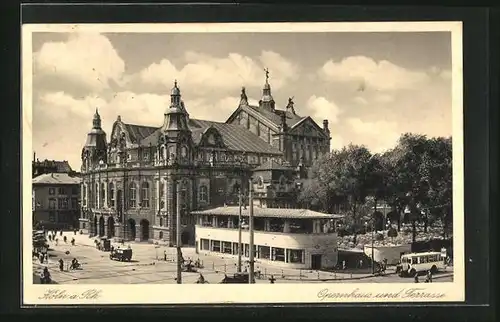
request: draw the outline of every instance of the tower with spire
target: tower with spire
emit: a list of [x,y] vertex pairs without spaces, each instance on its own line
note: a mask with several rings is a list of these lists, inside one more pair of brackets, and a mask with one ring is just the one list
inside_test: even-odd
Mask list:
[[264,69],[266,78],[261,99],[259,101],[259,107],[262,109],[267,109],[273,112],[274,112],[275,108],[275,102],[272,95],[271,91],[271,87],[269,83],[269,71],[267,67],[266,69]]
[[171,97],[170,104],[167,108],[164,114],[164,122],[161,128],[161,135],[159,145],[159,150],[163,152],[159,154],[159,158],[164,160],[169,164],[185,164],[192,161],[192,138],[191,131],[188,124],[189,122],[189,116],[182,100],[181,92],[176,81],[171,91]]
[[92,129],[88,133],[86,142],[82,150],[82,170],[88,169],[100,163],[106,163],[107,159],[106,148],[107,150],[106,133],[102,129],[101,118],[98,111],[97,107],[92,122]]

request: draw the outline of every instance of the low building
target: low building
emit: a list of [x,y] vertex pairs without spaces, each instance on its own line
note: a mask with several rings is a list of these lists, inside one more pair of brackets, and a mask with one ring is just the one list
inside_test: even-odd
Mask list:
[[[403,254],[411,253],[411,244],[404,244],[402,245],[373,245],[373,257],[376,262],[382,263],[384,259],[387,259],[387,265],[396,265],[400,259]],[[372,254],[372,245],[364,245],[364,252],[367,256],[371,258]]]
[[[337,235],[334,230],[335,220],[342,217],[338,215],[331,215],[304,209],[264,208],[254,207],[254,257],[258,262],[267,263],[290,268],[305,269],[324,269],[333,268],[337,263],[338,252],[337,245]],[[195,217],[196,226],[195,231],[196,251],[200,253],[220,254],[238,256],[238,227],[239,207],[219,207],[212,209],[191,212]],[[249,232],[248,228],[249,206],[242,210],[242,258],[249,258]]]
[[34,178],[38,176],[43,174],[56,173],[65,173],[69,174],[74,175],[76,174],[69,164],[66,160],[61,161],[53,160],[48,160],[46,159],[42,161],[36,158],[36,154],[34,152],[33,156],[32,167],[32,177]]
[[49,173],[35,177],[32,181],[33,226],[39,228],[43,227],[47,229],[74,229],[78,228],[80,213],[80,188],[81,180],[79,177],[70,175],[66,173]]

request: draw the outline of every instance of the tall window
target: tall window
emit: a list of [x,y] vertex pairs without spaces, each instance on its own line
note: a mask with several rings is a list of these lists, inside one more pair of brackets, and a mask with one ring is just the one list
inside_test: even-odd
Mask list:
[[76,198],[71,198],[71,209],[78,209],[78,199]]
[[49,188],[49,195],[55,195],[55,188]]
[[49,201],[49,209],[56,209],[56,199],[52,198],[50,198]]
[[71,188],[72,193],[73,195],[77,195],[78,193],[78,186],[75,186]]
[[203,185],[201,185],[199,191],[199,201],[204,202],[208,202],[208,191],[207,186]]
[[61,209],[68,209],[68,198],[59,198],[58,201],[58,208]]
[[114,184],[111,182],[109,185],[109,197],[110,205],[111,207],[115,207],[115,191]]
[[159,201],[160,207],[160,209],[164,209],[165,207],[165,202],[164,198],[165,192],[165,185],[163,181],[160,181],[159,188],[159,195],[160,203]]
[[85,185],[82,185],[82,193],[83,205],[86,206],[87,206],[87,201],[86,194],[87,190]]
[[65,195],[66,193],[66,189],[63,187],[59,187],[58,192],[59,195]]
[[150,208],[149,191],[149,183],[147,182],[143,182],[141,188],[141,203],[142,207]]
[[129,196],[130,194],[129,201],[129,207],[134,208],[136,207],[137,191],[135,183],[131,183],[129,186]]
[[105,202],[105,183],[101,183],[101,188],[99,192],[100,194],[100,204],[101,208],[104,206]]
[[94,206],[94,208],[97,208],[98,206],[99,190],[99,185],[97,184],[95,184],[95,190],[93,194]]

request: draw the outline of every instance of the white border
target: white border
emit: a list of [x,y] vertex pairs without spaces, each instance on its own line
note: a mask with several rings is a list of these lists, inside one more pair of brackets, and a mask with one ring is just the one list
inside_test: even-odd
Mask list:
[[[192,303],[199,304],[222,303],[326,303],[334,302],[355,303],[426,301],[434,302],[449,301],[465,301],[464,227],[463,150],[463,81],[462,22],[349,22],[347,23],[248,23],[134,24],[56,24],[22,25],[22,160],[23,232],[23,297],[22,301],[23,305],[44,304],[170,304]],[[210,284],[201,286],[184,284],[146,285],[32,285],[31,239],[32,215],[31,160],[32,146],[32,32],[73,32],[77,31],[111,33],[156,33],[243,32],[426,32],[447,31],[451,32],[452,42],[452,82],[453,198],[454,220],[453,226],[454,246],[454,278],[452,283],[434,283],[418,284],[418,287],[428,293],[443,293],[443,297],[437,299],[423,298],[412,299],[404,296],[405,289],[416,287],[415,285],[394,283],[388,284],[323,284],[319,283],[303,284],[274,284],[232,285]],[[356,293],[402,292],[403,295],[393,299],[361,298],[354,296],[348,298],[319,300],[317,293],[324,289],[328,289],[332,292],[349,293],[357,289]],[[55,290],[65,290],[72,298],[45,300],[39,299],[49,287]],[[97,289],[101,291],[100,298],[91,300],[80,298],[80,294],[90,289]]]

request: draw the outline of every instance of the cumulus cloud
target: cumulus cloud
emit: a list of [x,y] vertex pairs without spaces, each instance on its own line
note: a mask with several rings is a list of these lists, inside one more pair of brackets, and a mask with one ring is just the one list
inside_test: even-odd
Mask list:
[[307,100],[306,104],[306,108],[309,116],[310,116],[321,126],[324,119],[328,119],[330,124],[338,122],[338,118],[342,111],[334,101],[326,99],[325,97],[313,95]]
[[381,94],[377,94],[374,99],[376,102],[383,103],[389,103],[394,101],[394,96],[388,94],[384,94],[380,93]]
[[377,153],[394,147],[401,133],[396,122],[392,122],[384,120],[366,121],[359,118],[351,117],[346,120],[346,122],[354,134],[353,143],[365,145],[369,147],[371,151]]
[[368,102],[366,98],[359,96],[355,96],[357,97],[354,97],[353,101],[357,103],[357,104],[364,105],[368,104]]
[[179,67],[175,66],[169,59],[163,59],[159,62],[153,63],[141,71],[137,76],[144,84],[170,86],[175,78],[184,86],[197,89],[200,94],[215,90],[228,91],[238,91],[242,86],[253,87],[261,87],[264,82],[264,66],[269,69],[273,89],[280,89],[289,81],[298,78],[298,66],[277,53],[270,51],[263,51],[257,60],[237,53],[230,53],[225,57],[216,57],[192,51],[187,51],[184,56],[186,64]]
[[44,43],[38,52],[34,53],[34,71],[35,75],[44,75],[53,76],[75,82],[88,88],[94,91],[100,91],[110,87],[110,82],[121,83],[123,75],[125,71],[125,64],[107,37],[98,33],[71,33],[67,41],[63,42],[50,42]]
[[383,91],[387,90],[410,89],[429,80],[429,76],[425,72],[408,70],[408,69],[398,66],[388,61],[384,60],[378,62],[368,57],[362,56],[350,56],[338,62],[331,60],[328,61],[319,69],[318,74],[322,80],[330,82],[358,82],[369,89],[379,90]]

